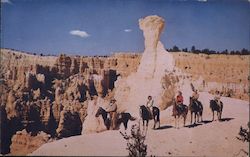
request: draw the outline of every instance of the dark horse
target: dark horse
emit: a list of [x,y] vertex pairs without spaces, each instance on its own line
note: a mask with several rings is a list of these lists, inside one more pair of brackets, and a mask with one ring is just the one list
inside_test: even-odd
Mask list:
[[177,118],[178,120],[178,129],[179,127],[179,122],[180,116],[182,116],[184,120],[184,125],[185,127],[186,118],[188,113],[188,109],[187,105],[184,105],[184,104],[181,106],[177,105],[176,101],[174,101],[173,110],[173,115],[175,119],[175,127],[176,129]]
[[153,116],[154,117],[150,116],[150,114],[148,110],[145,106],[146,105],[142,105],[141,107],[140,105],[140,115],[142,119],[143,123],[143,128],[145,124],[145,120],[146,121],[146,125],[148,128],[148,123],[150,119],[154,119],[154,130],[157,122],[159,123],[159,124],[158,124],[160,128],[160,113],[160,112],[159,108],[158,108],[154,106],[153,107]]
[[[125,128],[126,129],[127,129],[127,125],[129,120],[133,121],[137,119],[133,117],[132,117],[130,113],[118,113],[116,118],[118,117],[116,125],[119,126],[122,122]],[[110,128],[111,122],[109,118],[106,116],[108,116],[108,112],[106,112],[102,107],[98,107],[100,108],[98,109],[95,116],[98,117],[100,115],[102,115],[102,117],[104,121],[104,123],[107,129],[109,130]]]
[[215,100],[210,100],[210,109],[212,110],[213,114],[212,122],[214,119],[214,111],[217,111],[217,116],[220,121],[221,119],[223,107],[223,104],[220,100],[221,106],[219,106]]
[[203,106],[200,101],[196,101],[196,103],[191,96],[190,99],[189,109],[191,113],[191,123],[192,125],[193,115],[194,112],[195,116],[194,123],[196,123],[196,118],[196,116],[198,120],[197,121],[198,123],[199,121],[200,117],[202,122],[203,121],[202,117],[203,111]]

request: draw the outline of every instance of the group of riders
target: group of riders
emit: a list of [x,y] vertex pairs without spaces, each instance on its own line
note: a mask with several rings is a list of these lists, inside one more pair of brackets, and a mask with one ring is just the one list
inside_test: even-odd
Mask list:
[[[117,110],[117,106],[116,101],[113,97],[110,102],[108,106],[105,109],[108,114],[108,117],[111,121],[111,129],[115,127],[116,122]],[[148,96],[148,98],[145,106],[146,106],[147,109],[151,118],[153,117],[153,111],[154,101],[152,97],[153,96]],[[175,100],[177,106],[181,109],[185,108],[183,103],[184,99],[181,91],[178,91],[178,93]],[[194,90],[192,96],[193,103],[196,103],[197,105],[201,104],[199,100],[199,95],[198,90]],[[220,99],[221,97],[219,91],[217,91],[216,90],[214,99],[217,104],[217,105],[221,106],[221,102]]]
[[[175,100],[178,107],[182,110],[184,108],[184,104],[183,103],[184,99],[182,95],[182,92],[180,91],[178,91],[178,95],[177,95]],[[198,107],[200,103],[201,104],[202,103],[198,100],[199,98],[199,94],[197,89],[195,90],[194,90],[191,98],[194,104],[195,103]],[[216,105],[220,106],[222,105],[220,99],[221,98],[220,93],[221,92],[217,91],[215,92],[214,101],[218,104]]]

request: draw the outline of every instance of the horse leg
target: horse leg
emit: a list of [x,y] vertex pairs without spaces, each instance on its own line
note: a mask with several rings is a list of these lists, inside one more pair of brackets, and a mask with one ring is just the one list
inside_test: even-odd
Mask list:
[[212,111],[213,115],[212,121],[214,121],[214,111]]
[[197,117],[196,122],[197,124],[199,121],[199,113],[196,113],[196,119]]
[[149,120],[147,120],[146,123],[146,132],[148,129],[148,124]]
[[197,116],[197,123],[201,122],[200,121],[200,113],[198,111]]
[[192,124],[193,112],[191,112],[191,123],[189,124],[193,125]]
[[220,122],[221,118],[221,114],[222,114],[219,110],[218,113],[218,119]]
[[195,117],[194,124],[196,124],[197,120],[196,121],[197,115],[197,113],[195,113]]
[[200,114],[201,118],[201,122],[203,122],[203,119],[202,114],[203,114],[201,110]]
[[177,127],[176,124],[177,119],[176,121],[176,115],[175,117],[175,128]]
[[124,121],[126,122],[123,122],[125,129],[126,131],[127,129],[127,127],[128,121]]
[[142,120],[143,122],[143,130],[145,130],[145,124],[144,120]]
[[179,128],[179,122],[180,116],[178,116],[178,122],[177,120],[178,130]]
[[200,121],[200,117],[201,119],[200,114],[201,113],[197,113],[197,120],[198,118],[197,122],[199,123]]
[[184,120],[184,126],[185,128],[186,119],[186,115],[183,116]]
[[158,128],[160,128],[160,114],[159,112],[156,116],[156,125],[157,123],[158,121]]
[[153,129],[155,129],[156,121],[155,117],[154,119],[154,124]]
[[158,128],[160,128],[160,119],[158,122]]

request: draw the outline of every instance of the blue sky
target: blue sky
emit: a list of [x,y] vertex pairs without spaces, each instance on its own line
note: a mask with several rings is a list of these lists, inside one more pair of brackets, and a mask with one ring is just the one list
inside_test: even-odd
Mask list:
[[164,43],[166,48],[172,48],[175,44],[180,48],[186,48],[190,49],[193,44],[200,49],[208,48],[214,50],[221,51],[226,49],[231,50],[240,50],[243,48],[250,49],[250,2],[247,0],[1,0],[1,40],[1,48],[11,48],[24,51],[48,54],[56,54],[65,53],[77,55],[103,55],[121,51],[140,52],[144,51],[144,41],[142,32],[139,28],[138,23],[138,19],[149,15],[159,15],[165,19],[166,26],[160,40]]

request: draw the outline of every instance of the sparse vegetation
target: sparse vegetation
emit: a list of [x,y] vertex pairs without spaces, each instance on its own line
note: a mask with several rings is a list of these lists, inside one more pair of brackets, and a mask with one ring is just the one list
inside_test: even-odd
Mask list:
[[226,49],[222,51],[218,51],[210,50],[208,48],[200,50],[198,48],[197,50],[195,46],[192,46],[190,50],[190,51],[186,48],[180,49],[178,46],[174,45],[173,48],[167,49],[166,50],[170,52],[180,52],[182,50],[183,52],[187,52],[197,54],[220,54],[235,55],[250,55],[250,50],[248,50],[244,48],[241,50],[235,50],[237,51],[232,50],[230,51]]
[[146,136],[142,134],[141,130],[139,125],[133,125],[131,129],[131,135],[128,135],[125,133],[120,132],[124,139],[127,140],[127,149],[129,152],[129,156],[132,157],[145,157],[147,154],[147,145],[143,142],[145,142]]
[[[250,122],[248,122],[248,128],[243,128],[241,125],[240,130],[238,134],[240,136],[237,136],[237,139],[243,142],[249,142],[250,140],[250,129],[249,131],[250,126]],[[239,153],[234,156],[238,156],[240,153],[241,152],[242,152],[246,155],[249,155],[249,152],[245,151],[247,150],[241,149],[240,150]]]
[[240,130],[238,134],[239,136],[238,135],[237,139],[244,142],[249,142],[250,140],[250,131],[249,130],[250,126],[250,122],[248,122],[248,129],[244,128],[243,128],[241,125]]

